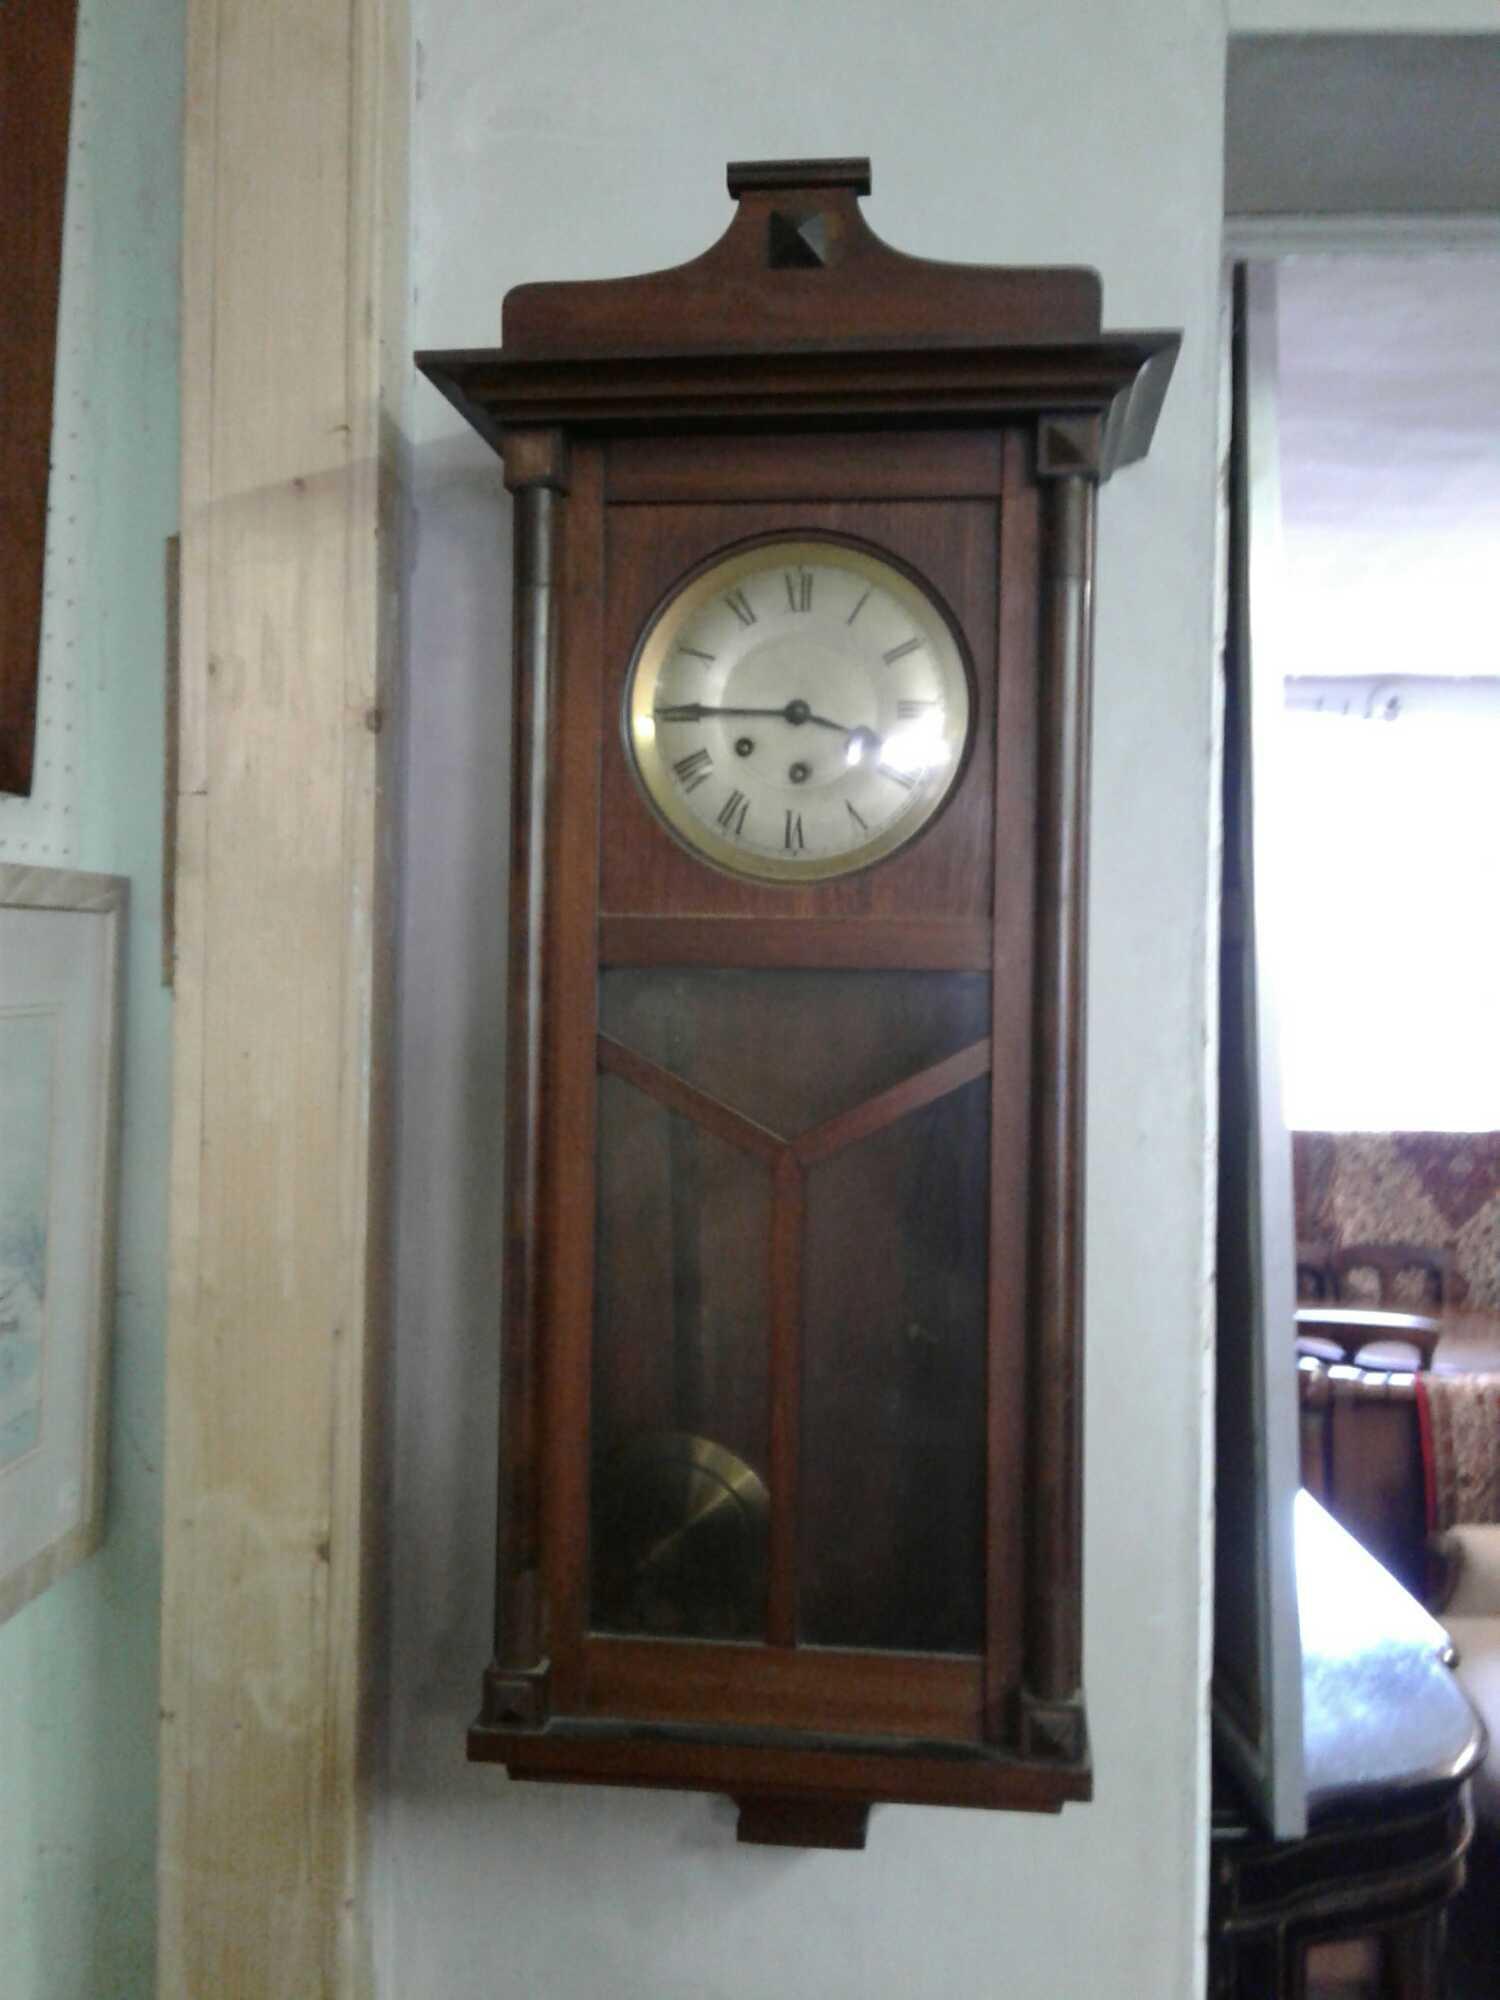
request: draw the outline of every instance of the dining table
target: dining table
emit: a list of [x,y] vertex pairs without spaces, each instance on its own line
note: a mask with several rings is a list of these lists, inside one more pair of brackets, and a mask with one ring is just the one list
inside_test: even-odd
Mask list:
[[1407,1370],[1424,1369],[1443,1374],[1500,1372],[1500,1309],[1432,1306],[1417,1312],[1346,1302],[1335,1305],[1312,1301],[1299,1304],[1295,1313],[1298,1350],[1327,1361],[1357,1363],[1365,1369]]

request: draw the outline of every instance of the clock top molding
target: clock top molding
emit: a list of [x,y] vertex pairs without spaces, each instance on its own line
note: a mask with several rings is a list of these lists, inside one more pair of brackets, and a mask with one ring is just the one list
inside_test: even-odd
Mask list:
[[974,426],[1026,411],[1049,420],[1039,435],[1037,472],[1105,477],[1149,447],[1181,337],[1174,332],[1102,332],[1100,282],[1089,268],[955,265],[893,250],[868,227],[858,203],[871,187],[869,161],[855,159],[731,163],[726,180],[738,207],[724,235],[699,257],[667,270],[619,279],[529,284],[511,290],[503,303],[501,348],[419,353],[417,364],[482,437],[506,454],[508,483],[567,483],[557,452],[528,451],[514,432],[536,428],[620,435],[649,431]]

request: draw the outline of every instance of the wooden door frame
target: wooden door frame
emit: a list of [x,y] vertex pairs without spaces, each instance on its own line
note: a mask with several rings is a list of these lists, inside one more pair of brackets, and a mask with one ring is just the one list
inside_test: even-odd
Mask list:
[[177,932],[164,1527],[159,1988],[162,1996],[362,1995],[372,1988],[367,1856],[376,1646],[379,1364],[385,1345],[391,931],[386,863],[397,626],[393,531],[407,365],[405,329],[409,22],[405,0],[188,0],[182,380],[181,706],[177,795]]

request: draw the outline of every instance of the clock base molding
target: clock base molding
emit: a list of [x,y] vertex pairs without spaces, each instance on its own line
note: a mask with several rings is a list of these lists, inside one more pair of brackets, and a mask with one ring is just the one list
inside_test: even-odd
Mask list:
[[[1025,1761],[971,1745],[883,1743],[829,1737],[801,1745],[787,1732],[757,1736],[751,1732],[558,1719],[535,1732],[475,1725],[468,1734],[470,1760],[503,1764],[513,1779],[726,1793],[741,1804],[741,1840],[767,1840],[770,1834],[746,1829],[781,1824],[776,1844],[851,1847],[864,1845],[848,1837],[852,1810],[883,1802],[1052,1813],[1092,1797],[1092,1776],[1087,1766]],[[815,1837],[820,1828],[843,1835],[830,1841]],[[747,1822],[745,1802],[755,1802]]]

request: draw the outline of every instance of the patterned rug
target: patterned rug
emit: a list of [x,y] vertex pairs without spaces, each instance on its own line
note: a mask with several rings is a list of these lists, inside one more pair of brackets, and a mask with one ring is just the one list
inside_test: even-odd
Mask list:
[[1422,1244],[1450,1252],[1455,1277],[1447,1304],[1500,1312],[1500,1133],[1297,1133],[1292,1137],[1297,1241],[1337,1248],[1359,1242]]
[[1429,1529],[1439,1531],[1459,1524],[1500,1523],[1500,1374],[1440,1375],[1422,1373],[1415,1377],[1426,1483]]

